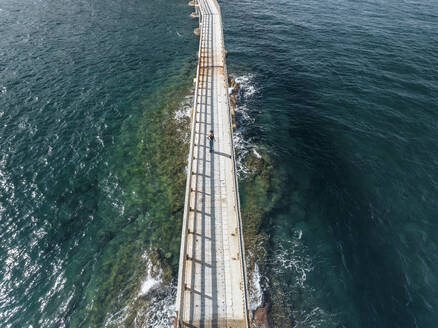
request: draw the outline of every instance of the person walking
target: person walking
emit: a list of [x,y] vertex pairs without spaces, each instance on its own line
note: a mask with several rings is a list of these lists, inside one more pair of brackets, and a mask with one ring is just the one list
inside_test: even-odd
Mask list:
[[206,138],[209,139],[210,153],[213,152],[213,147],[214,141],[216,141],[213,131],[214,130],[210,130],[210,133],[208,137]]

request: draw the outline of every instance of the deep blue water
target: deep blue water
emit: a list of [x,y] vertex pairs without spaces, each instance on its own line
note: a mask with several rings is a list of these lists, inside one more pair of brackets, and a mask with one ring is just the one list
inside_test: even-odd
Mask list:
[[[257,97],[247,106],[253,110],[255,122],[246,134],[270,148],[275,155],[278,166],[285,174],[283,202],[266,226],[272,237],[270,282],[265,285],[278,289],[276,300],[292,308],[298,327],[435,327],[438,323],[437,301],[438,183],[438,117],[436,100],[438,96],[438,2],[432,1],[269,1],[224,1],[225,32],[230,64],[252,72],[259,91]],[[244,11],[245,20],[239,20]]]
[[[280,178],[281,198],[263,228],[270,235],[269,262],[264,264],[262,285],[284,311],[275,315],[277,327],[291,319],[297,327],[434,327],[438,326],[438,105],[438,4],[435,0],[413,1],[286,0],[238,1],[222,0],[229,71],[250,81],[237,116],[239,129],[247,143],[268,149]],[[148,110],[140,105],[177,76],[193,79],[191,67],[196,61],[197,41],[193,34],[194,22],[188,16],[191,11],[184,1],[97,0],[61,1],[1,0],[0,11],[0,327],[79,327],[96,287],[93,283],[108,242],[99,232],[124,209],[122,190],[111,178],[113,163],[134,160],[114,155],[126,131],[125,124],[131,117]]]

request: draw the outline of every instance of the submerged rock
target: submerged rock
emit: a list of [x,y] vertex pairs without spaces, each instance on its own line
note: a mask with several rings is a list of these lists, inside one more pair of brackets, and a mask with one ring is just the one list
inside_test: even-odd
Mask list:
[[271,309],[270,303],[266,303],[263,296],[261,305],[254,311],[253,316],[253,323],[255,327],[273,328],[274,327],[272,323],[272,321],[270,317],[270,307]]

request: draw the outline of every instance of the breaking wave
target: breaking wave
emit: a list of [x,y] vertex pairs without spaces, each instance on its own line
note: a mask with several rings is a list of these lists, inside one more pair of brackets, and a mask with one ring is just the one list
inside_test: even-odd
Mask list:
[[157,264],[153,264],[149,256],[149,252],[145,252],[141,258],[146,261],[145,268],[146,276],[139,284],[139,291],[137,297],[119,311],[108,315],[105,321],[105,327],[125,326],[129,318],[133,327],[140,328],[146,328],[150,327],[165,328],[172,327],[175,313],[175,302],[177,286],[175,280],[170,283],[163,280],[161,267]]
[[275,269],[275,273],[282,274],[286,273],[291,274],[295,277],[295,281],[293,287],[305,288],[305,284],[307,279],[307,275],[313,270],[312,262],[308,254],[306,246],[302,243],[301,239],[303,234],[302,230],[299,230],[294,233],[294,237],[280,244],[278,249],[275,251],[273,259],[273,266]]
[[251,109],[250,103],[258,93],[259,91],[253,74],[241,74],[243,75],[231,76],[239,86],[237,93],[237,100],[235,109],[236,129],[233,134],[233,140],[235,148],[236,156],[237,174],[238,172],[239,177],[244,176],[250,172],[245,165],[245,160],[252,150],[258,158],[260,155],[257,151],[257,147],[253,140],[247,134],[248,127],[255,122],[255,114]]

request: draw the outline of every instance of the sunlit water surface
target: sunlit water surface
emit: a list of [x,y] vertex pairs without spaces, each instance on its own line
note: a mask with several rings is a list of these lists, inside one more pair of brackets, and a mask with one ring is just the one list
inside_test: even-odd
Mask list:
[[[282,327],[281,315],[299,327],[436,327],[438,323],[438,227],[436,221],[438,214],[438,57],[438,3],[434,1],[350,1],[222,0],[229,70],[242,81],[243,91],[237,114],[240,146],[248,149],[257,146],[268,150],[283,181],[280,200],[262,228],[270,235],[269,261],[262,266],[261,285],[286,310],[276,316],[276,325]],[[124,215],[123,190],[112,176],[111,167],[133,160],[114,155],[129,129],[123,128],[126,121],[148,109],[139,105],[178,76],[191,80],[198,46],[186,1],[97,0],[61,1],[1,0],[0,7],[0,327],[84,327],[102,257],[109,242],[103,232],[115,218]],[[163,304],[157,302],[151,311],[167,310],[174,297],[168,297]],[[139,281],[145,288],[155,281]]]

